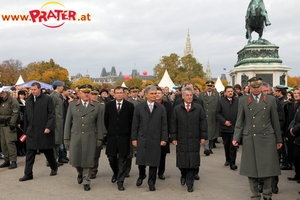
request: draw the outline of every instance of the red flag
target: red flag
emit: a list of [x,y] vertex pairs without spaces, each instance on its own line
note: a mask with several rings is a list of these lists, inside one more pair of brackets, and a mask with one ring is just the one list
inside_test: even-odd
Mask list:
[[26,135],[24,133],[20,136],[19,140],[22,142],[24,142],[26,139]]

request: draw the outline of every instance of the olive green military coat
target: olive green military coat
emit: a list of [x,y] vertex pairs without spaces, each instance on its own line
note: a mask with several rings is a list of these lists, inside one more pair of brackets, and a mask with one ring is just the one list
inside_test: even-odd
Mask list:
[[104,115],[105,107],[100,105],[100,103],[92,100],[90,100],[88,105],[85,109],[80,99],[70,103],[68,108],[65,125],[64,132],[64,139],[70,140],[70,157],[70,163],[73,167],[92,168],[94,167],[94,161],[96,145],[97,140],[103,140],[104,122]]
[[233,139],[239,142],[242,137],[243,143],[240,171],[240,175],[248,176],[253,178],[268,177],[280,175],[280,170],[276,144],[282,142],[282,140],[276,102],[273,96],[261,94],[261,96],[257,104],[251,93],[250,95],[239,98],[238,114]]

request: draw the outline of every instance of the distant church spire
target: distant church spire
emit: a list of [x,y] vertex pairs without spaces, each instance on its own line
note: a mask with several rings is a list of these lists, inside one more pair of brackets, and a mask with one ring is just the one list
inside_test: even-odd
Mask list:
[[186,42],[186,46],[184,52],[184,56],[190,55],[189,54],[193,56],[193,50],[191,46],[190,36],[189,32],[189,28],[188,31]]
[[211,80],[212,79],[212,75],[210,66],[209,59],[208,61],[206,71],[206,78],[207,80]]

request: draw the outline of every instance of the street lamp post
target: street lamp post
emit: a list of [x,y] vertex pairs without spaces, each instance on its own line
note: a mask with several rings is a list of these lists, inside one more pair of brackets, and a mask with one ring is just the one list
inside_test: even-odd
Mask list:
[[[0,80],[0,87],[1,89],[2,87],[2,83]],[[0,71],[0,79],[1,80],[2,74]]]

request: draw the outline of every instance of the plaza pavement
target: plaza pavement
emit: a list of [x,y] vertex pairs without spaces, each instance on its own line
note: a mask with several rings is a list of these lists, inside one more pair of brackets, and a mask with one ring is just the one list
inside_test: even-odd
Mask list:
[[[115,199],[130,200],[134,199],[149,200],[155,199],[162,200],[181,200],[185,199],[192,200],[196,199],[201,200],[250,200],[251,195],[247,178],[239,175],[239,171],[233,171],[224,166],[224,152],[222,144],[217,144],[217,148],[213,149],[214,154],[207,156],[203,155],[203,149],[201,149],[201,157],[200,180],[195,182],[194,187],[194,192],[188,194],[186,186],[181,186],[180,181],[180,175],[179,171],[176,167],[175,147],[171,144],[171,153],[167,155],[166,173],[165,171],[166,180],[161,180],[157,179],[156,186],[156,191],[150,193],[147,183],[147,179],[145,179],[143,185],[138,188],[135,184],[138,177],[138,171],[134,158],[130,177],[125,179],[124,187],[126,191],[118,191],[116,183],[111,183],[112,172],[109,166],[104,150],[101,154],[99,172],[96,179],[92,180],[91,191],[84,191],[82,185],[77,184],[77,174],[75,169],[69,164],[65,164],[59,168],[57,176],[49,177],[50,170],[45,163],[45,158],[43,154],[37,155],[33,169],[34,179],[26,182],[19,182],[19,178],[23,176],[25,157],[18,157],[18,168],[11,170],[4,168],[0,169],[0,200],[62,200],[93,199],[110,200]],[[293,182],[287,180],[287,176],[294,176],[294,170],[282,171],[279,184],[279,193],[273,195],[273,200],[295,200],[300,198],[298,193],[300,184]],[[241,146],[238,152],[237,165],[240,166],[240,159],[242,148]],[[4,161],[0,160],[1,164]]]

